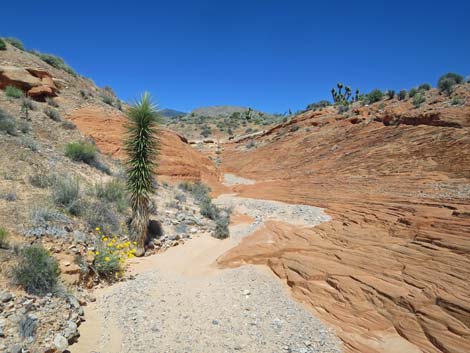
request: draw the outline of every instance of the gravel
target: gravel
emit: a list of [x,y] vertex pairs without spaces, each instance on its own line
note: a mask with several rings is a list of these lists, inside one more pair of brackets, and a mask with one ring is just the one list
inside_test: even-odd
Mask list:
[[[134,280],[123,284],[101,298],[99,308],[107,323],[116,324],[124,334],[120,352],[190,352],[194,353],[251,352],[295,352],[299,353],[320,352],[341,352],[341,344],[334,333],[290,298],[280,282],[270,274],[253,266],[246,266],[242,268],[220,271],[216,276],[189,279],[181,275],[154,270],[141,275]],[[107,347],[110,338],[102,337],[101,348]]]
[[274,220],[297,225],[312,227],[326,221],[330,221],[331,217],[325,214],[322,208],[307,205],[291,204],[275,201],[244,198],[231,195],[222,195],[212,201],[217,205],[224,208],[231,208],[235,212],[247,215],[255,219],[250,225],[242,224],[231,229],[231,237],[237,241],[246,236],[261,228],[266,220]]

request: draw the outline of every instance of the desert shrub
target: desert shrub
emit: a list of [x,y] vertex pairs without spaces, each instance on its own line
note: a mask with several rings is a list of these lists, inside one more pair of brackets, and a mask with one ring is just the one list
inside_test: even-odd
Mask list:
[[72,121],[66,120],[62,122],[62,127],[67,130],[72,130],[76,129],[76,126]]
[[178,192],[176,193],[175,194],[175,199],[180,202],[186,202],[187,198],[186,197],[183,193],[179,192]]
[[10,85],[5,88],[5,92],[6,96],[12,98],[16,99],[24,97],[24,92],[20,89],[14,86],[13,86]]
[[18,124],[17,128],[23,133],[26,134],[30,132],[32,128],[30,123],[26,121],[19,121]]
[[418,90],[423,91],[427,91],[431,89],[431,85],[428,83],[425,83],[421,84],[418,88]]
[[0,109],[0,131],[4,131],[10,135],[15,136],[17,135],[17,128],[15,119],[9,114],[4,111]]
[[209,198],[206,199],[199,203],[200,207],[200,211],[201,215],[212,220],[216,220],[217,219],[219,214],[219,210],[217,206],[213,204],[211,199]]
[[407,91],[405,90],[400,90],[399,94],[398,95],[398,99],[401,100],[405,100],[407,96]]
[[338,113],[341,114],[342,114],[348,111],[349,110],[349,106],[347,105],[339,105],[338,108]]
[[96,247],[96,251],[89,253],[94,256],[92,267],[99,276],[109,281],[113,281],[122,277],[124,272],[124,265],[126,260],[133,257],[136,252],[135,245],[137,244],[129,241],[120,241],[115,237],[109,238],[103,234],[99,228],[97,228],[98,231],[102,236]]
[[63,59],[57,56],[50,54],[46,54],[38,52],[32,52],[44,61],[55,68],[62,70],[76,77],[77,75],[75,71],[68,65],[67,65]]
[[64,176],[57,179],[53,186],[53,199],[57,206],[63,207],[73,215],[78,215],[80,212],[80,183],[79,179],[75,177]]
[[5,50],[7,49],[5,41],[1,38],[0,39],[0,50]]
[[369,103],[374,103],[380,101],[383,97],[383,93],[382,91],[378,89],[374,89],[369,93],[367,94],[366,98]]
[[46,249],[39,245],[33,245],[21,249],[19,254],[20,258],[17,265],[13,267],[12,273],[15,283],[23,287],[26,292],[36,295],[43,295],[55,292],[58,283],[58,279],[60,272],[57,261],[52,257]]
[[207,126],[203,126],[200,135],[206,138],[211,135],[212,135],[212,130]]
[[190,192],[196,201],[199,202],[208,198],[211,190],[208,186],[200,182],[193,183],[185,182],[181,182],[178,187],[182,190],[188,192]]
[[114,98],[108,94],[102,94],[101,97],[102,101],[106,104],[111,105],[109,106],[113,106],[114,100]]
[[53,107],[58,108],[59,106],[59,105],[53,98],[49,97],[47,97],[46,100],[47,104]]
[[66,145],[65,155],[74,161],[80,161],[84,162],[88,164],[95,160],[97,151],[96,146],[90,143],[86,142],[78,141],[80,142],[76,142],[70,143]]
[[395,93],[397,93],[393,90],[388,90],[386,93],[386,94],[389,99],[393,99],[395,97]]
[[21,317],[21,318],[18,323],[18,330],[19,334],[22,339],[32,338],[36,335],[37,327],[37,318],[34,318],[27,314],[26,314]]
[[38,145],[36,141],[32,138],[29,136],[22,136],[20,139],[20,143],[22,146],[27,148],[34,152],[38,151]]
[[225,216],[219,216],[216,220],[216,225],[215,230],[213,234],[214,237],[218,239],[224,239],[229,237],[229,227],[230,219],[229,215]]
[[102,201],[116,204],[117,208],[121,211],[125,209],[128,205],[126,191],[126,186],[123,182],[116,180],[112,180],[106,183],[95,183],[95,193],[96,197]]
[[439,78],[438,83],[438,87],[440,91],[449,94],[452,92],[455,85],[460,84],[464,82],[464,78],[460,75],[455,73],[447,73]]
[[30,110],[36,110],[37,107],[35,102],[31,99],[26,97],[22,99],[22,104],[21,102],[22,108],[24,108]]
[[451,105],[462,105],[464,102],[465,101],[461,98],[457,96],[456,96],[454,97],[453,97],[451,101]]
[[85,214],[88,225],[93,229],[99,228],[104,234],[110,234],[118,232],[120,224],[119,220],[111,207],[107,203],[99,201],[100,202],[95,202],[88,206]]
[[409,97],[412,98],[419,92],[417,88],[413,88],[411,89],[410,89],[409,93]]
[[30,217],[32,224],[37,225],[41,225],[56,221],[63,222],[67,222],[68,218],[61,212],[48,205],[44,206],[35,207],[31,210]]
[[9,248],[8,233],[6,229],[2,227],[0,227],[0,249],[7,249]]
[[93,97],[93,95],[90,91],[83,89],[81,89],[80,92],[81,97],[85,99],[87,99],[91,97]]
[[29,181],[32,186],[39,188],[46,188],[50,187],[54,184],[56,180],[56,176],[54,174],[38,173],[37,174],[33,174],[29,176]]
[[4,40],[10,44],[18,49],[22,50],[23,52],[25,49],[23,43],[19,39],[11,37],[7,37],[9,38],[4,38]]
[[55,109],[47,107],[47,108],[44,109],[44,113],[51,119],[57,122],[63,121],[62,120],[62,119],[59,112]]
[[0,195],[0,199],[2,199],[6,201],[12,202],[17,200],[17,195],[15,191],[11,191],[1,194]]
[[415,94],[413,97],[413,105],[417,108],[423,103],[426,101],[425,95],[420,92],[419,92]]

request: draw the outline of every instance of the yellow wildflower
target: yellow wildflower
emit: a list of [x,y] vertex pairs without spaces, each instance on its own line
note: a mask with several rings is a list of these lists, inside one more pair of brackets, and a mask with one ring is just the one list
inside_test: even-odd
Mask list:
[[105,261],[108,262],[110,261],[110,258],[109,257],[105,257]]
[[98,251],[96,251],[95,254],[98,255],[101,253]]

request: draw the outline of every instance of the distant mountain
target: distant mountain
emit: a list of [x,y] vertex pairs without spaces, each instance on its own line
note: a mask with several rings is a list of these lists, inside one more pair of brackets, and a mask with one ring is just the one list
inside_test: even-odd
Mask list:
[[211,106],[198,108],[192,111],[189,115],[195,116],[218,117],[226,116],[230,116],[234,113],[241,113],[246,112],[250,109],[246,107],[236,106],[230,106]]
[[161,111],[160,109],[160,114],[165,118],[173,118],[182,116],[186,115],[186,113],[172,109],[162,109]]

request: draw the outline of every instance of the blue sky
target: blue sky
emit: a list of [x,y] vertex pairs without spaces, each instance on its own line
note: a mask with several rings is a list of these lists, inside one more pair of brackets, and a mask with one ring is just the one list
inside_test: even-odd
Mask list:
[[146,90],[151,92],[160,106],[187,111],[206,105],[243,105],[270,112],[282,112],[301,109],[311,102],[330,98],[330,89],[339,81],[365,92],[375,88],[397,90],[428,82],[434,85],[441,74],[451,71],[470,76],[470,1],[305,1],[250,0],[213,1],[128,1],[34,1],[4,1],[1,7],[3,15],[0,24],[0,35],[19,37],[28,49],[35,49],[60,55],[82,75],[92,78],[99,86],[111,85],[123,100],[132,100]]

